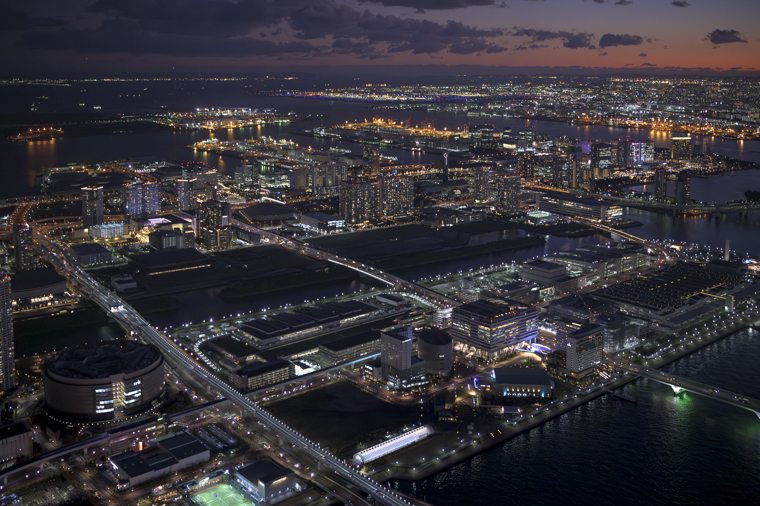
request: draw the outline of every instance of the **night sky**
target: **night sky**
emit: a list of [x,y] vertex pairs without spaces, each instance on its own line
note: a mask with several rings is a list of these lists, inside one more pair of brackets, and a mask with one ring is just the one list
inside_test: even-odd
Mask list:
[[652,71],[706,70],[736,72],[760,70],[760,1],[754,0],[250,0],[28,0],[24,2],[1,2],[0,35],[4,50],[0,54],[3,73],[131,71],[135,72],[208,71],[251,73],[272,68],[318,70],[330,66],[361,65],[482,65],[512,67],[630,68]]

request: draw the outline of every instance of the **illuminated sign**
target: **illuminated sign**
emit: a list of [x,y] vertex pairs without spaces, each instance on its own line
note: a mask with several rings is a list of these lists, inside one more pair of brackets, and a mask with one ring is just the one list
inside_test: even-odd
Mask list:
[[282,482],[287,480],[287,477],[284,477],[272,482],[272,485],[275,485]]

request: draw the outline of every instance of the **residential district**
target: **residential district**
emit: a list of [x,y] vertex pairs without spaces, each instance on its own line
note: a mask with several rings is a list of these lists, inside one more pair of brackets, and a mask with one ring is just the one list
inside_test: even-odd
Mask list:
[[[549,137],[529,125],[517,132],[482,123],[453,132],[381,118],[303,131],[304,136],[333,137],[360,143],[356,154],[346,149],[317,150],[293,142],[265,138],[234,143],[203,141],[188,148],[213,151],[241,160],[233,174],[221,173],[204,163],[124,160],[49,168],[39,180],[43,196],[7,199],[8,218],[1,230],[3,273],[0,283],[0,383],[4,393],[0,429],[0,492],[3,504],[62,504],[81,498],[97,504],[426,504],[391,487],[391,478],[417,481],[602,395],[617,395],[624,403],[637,401],[615,389],[641,377],[759,414],[760,401],[657,370],[660,366],[758,321],[758,258],[697,245],[637,238],[635,221],[623,219],[622,205],[665,213],[748,218],[760,209],[752,199],[717,205],[691,199],[690,179],[749,166],[716,154],[687,135],[672,138],[669,148],[655,148],[651,142],[591,142]],[[277,307],[260,304],[218,319],[203,314],[162,329],[148,322],[148,315],[172,309],[174,294],[213,287],[226,302],[353,279],[361,280],[362,289]],[[18,325],[78,318],[94,311],[121,331],[115,339],[52,346],[18,358],[15,351],[28,344]],[[596,236],[610,240],[511,262],[413,280],[397,274],[401,268],[544,245],[548,236]],[[441,154],[436,163],[404,165],[381,152],[384,145]],[[199,128],[213,128],[228,112],[199,112],[171,117]],[[330,422],[320,421],[319,406],[330,402],[352,403],[358,409]],[[236,111],[248,121],[285,121],[286,115]],[[614,85],[627,89],[658,85],[651,81]]]

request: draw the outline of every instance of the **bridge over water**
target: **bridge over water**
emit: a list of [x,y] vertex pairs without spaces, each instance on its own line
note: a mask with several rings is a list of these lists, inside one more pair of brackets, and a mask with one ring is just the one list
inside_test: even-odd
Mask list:
[[751,411],[760,418],[760,400],[749,397],[745,395],[713,387],[706,384],[661,371],[638,366],[634,364],[618,364],[618,368],[645,378],[670,386],[673,389],[675,396],[685,391],[705,396],[727,404]]

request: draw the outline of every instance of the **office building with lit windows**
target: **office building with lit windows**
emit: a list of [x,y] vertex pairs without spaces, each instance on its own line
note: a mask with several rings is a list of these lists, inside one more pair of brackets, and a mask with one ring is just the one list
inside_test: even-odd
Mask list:
[[103,224],[104,220],[103,186],[97,187],[89,186],[81,188],[83,227],[88,228],[95,225],[99,225]]
[[58,354],[45,370],[44,385],[46,402],[53,412],[78,421],[104,421],[121,419],[138,412],[158,407],[165,389],[165,371],[163,354],[153,345],[124,340],[116,340],[89,346],[67,349]]
[[691,158],[691,137],[671,137],[671,158],[676,159],[687,160]]
[[195,208],[196,200],[194,195],[195,179],[182,178],[176,181],[177,206],[179,210],[187,210]]
[[342,181],[339,194],[339,217],[347,222],[347,224],[355,224],[370,221],[374,221],[380,219],[382,215],[382,184],[379,179],[355,178],[354,180]]
[[407,214],[411,211],[413,202],[414,190],[413,179],[406,176],[391,176],[382,178],[382,211],[384,216],[391,217]]
[[568,334],[566,340],[566,369],[570,371],[571,375],[580,377],[591,373],[598,364],[601,363],[603,352],[603,345],[604,329],[601,325],[595,324],[584,324],[579,328]]
[[133,183],[125,186],[125,214],[127,218],[138,218],[153,217],[159,214],[161,209],[161,187],[159,183],[155,182],[149,182],[145,183]]
[[556,214],[589,219],[597,221],[608,221],[614,218],[622,216],[622,208],[618,206],[598,205],[580,200],[564,200],[554,197],[542,196],[538,202],[540,211]]
[[14,329],[12,314],[11,285],[11,277],[3,271],[0,275],[0,391],[6,392],[16,386],[16,382]]
[[458,352],[488,360],[495,360],[507,353],[514,347],[523,342],[534,342],[538,333],[538,311],[535,307],[508,300],[493,302],[481,300],[455,307],[452,311],[450,332]]
[[13,240],[15,267],[17,271],[24,270],[31,270],[36,268],[36,259],[35,250],[33,244],[33,236],[31,228],[26,224],[13,224],[12,230],[13,232]]
[[196,215],[196,236],[207,250],[217,250],[229,248],[232,240],[232,231],[229,225],[229,220],[231,212],[231,207],[229,203],[225,203],[214,200],[207,200],[200,205]]

